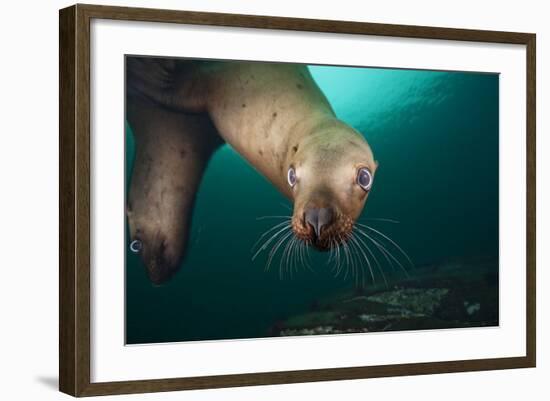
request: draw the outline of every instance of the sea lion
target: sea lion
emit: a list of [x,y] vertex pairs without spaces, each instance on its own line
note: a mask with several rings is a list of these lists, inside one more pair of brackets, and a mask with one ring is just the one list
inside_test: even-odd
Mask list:
[[[208,115],[222,140],[228,143],[254,167],[272,182],[294,205],[291,226],[296,237],[320,250],[329,250],[350,238],[354,223],[360,214],[368,197],[378,164],[369,145],[361,134],[337,118],[328,101],[313,79],[306,66],[294,64],[247,62],[182,61],[135,57],[128,60],[133,89],[162,107],[173,110],[177,113],[203,113]],[[172,170],[164,174],[174,174]]]
[[127,98],[127,119],[133,130],[136,146],[136,151],[127,204],[127,212],[131,242],[129,247],[133,252],[140,253],[150,279],[154,284],[159,284],[169,279],[176,271],[180,264],[188,239],[191,214],[195,197],[203,172],[212,153],[222,143],[207,115],[192,115],[174,112],[161,107],[138,94],[129,94]]

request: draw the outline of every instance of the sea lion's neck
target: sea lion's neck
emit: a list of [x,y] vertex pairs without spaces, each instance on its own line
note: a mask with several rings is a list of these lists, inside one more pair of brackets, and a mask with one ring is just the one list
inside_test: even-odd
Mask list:
[[301,66],[257,63],[245,63],[243,64],[232,64],[225,68],[210,72],[207,110],[222,138],[279,188],[287,197],[291,195],[286,179],[288,152],[298,145],[304,136],[309,135],[317,126],[337,120],[327,100],[312,78],[307,68]]

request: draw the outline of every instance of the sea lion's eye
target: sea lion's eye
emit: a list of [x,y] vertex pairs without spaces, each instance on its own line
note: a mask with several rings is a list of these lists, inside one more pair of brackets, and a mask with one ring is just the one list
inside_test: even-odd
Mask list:
[[363,190],[368,191],[369,191],[372,185],[373,179],[371,172],[366,168],[361,168],[358,170],[357,179],[357,183]]
[[287,178],[288,184],[293,188],[296,183],[297,179],[296,178],[296,173],[294,168],[292,167],[290,167],[287,173]]
[[142,243],[140,240],[136,239],[132,241],[129,246],[130,250],[134,253],[138,253],[141,251],[142,247]]

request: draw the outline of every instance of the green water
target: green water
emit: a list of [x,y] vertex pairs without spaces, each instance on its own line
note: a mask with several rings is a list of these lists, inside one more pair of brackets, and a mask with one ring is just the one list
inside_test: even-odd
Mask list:
[[[435,265],[455,260],[498,259],[498,118],[499,76],[492,74],[311,66],[312,75],[329,100],[338,116],[365,135],[380,165],[372,191],[363,213],[364,218],[388,218],[398,220],[399,224],[373,220],[368,223],[387,234],[408,253],[416,266]],[[288,203],[269,182],[258,173],[226,144],[216,152],[208,167],[200,188],[194,212],[190,245],[181,269],[169,283],[156,288],[149,282],[138,256],[127,250],[126,316],[127,344],[141,343],[260,337],[269,335],[269,329],[278,322],[308,310],[312,304],[354,287],[354,280],[335,275],[326,264],[327,255],[311,252],[313,273],[305,269],[280,280],[277,258],[269,272],[264,272],[265,255],[251,262],[251,248],[261,234],[274,224],[274,220],[257,220],[258,216],[288,214]],[[127,171],[131,172],[134,147],[131,129],[127,129]],[[399,280],[399,274],[387,267],[388,278]]]

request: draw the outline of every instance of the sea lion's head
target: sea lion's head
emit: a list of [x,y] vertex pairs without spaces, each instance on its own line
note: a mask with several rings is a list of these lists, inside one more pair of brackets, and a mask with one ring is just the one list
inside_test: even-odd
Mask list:
[[371,149],[363,136],[347,125],[338,123],[319,129],[292,146],[287,161],[287,181],[294,203],[294,209],[292,219],[292,228],[296,237],[320,250],[327,250],[345,241],[350,237],[356,220],[361,213],[373,184],[376,169],[378,164],[375,160]]
[[[172,218],[172,222],[159,219],[159,212],[152,207],[146,211],[140,210],[136,211],[128,211],[129,230],[130,234],[129,250],[134,254],[138,254],[146,267],[146,272],[151,282],[156,285],[162,284],[169,280],[176,272],[180,266],[183,253],[187,245],[187,233],[183,231],[176,218]],[[156,219],[151,218],[152,214]]]

